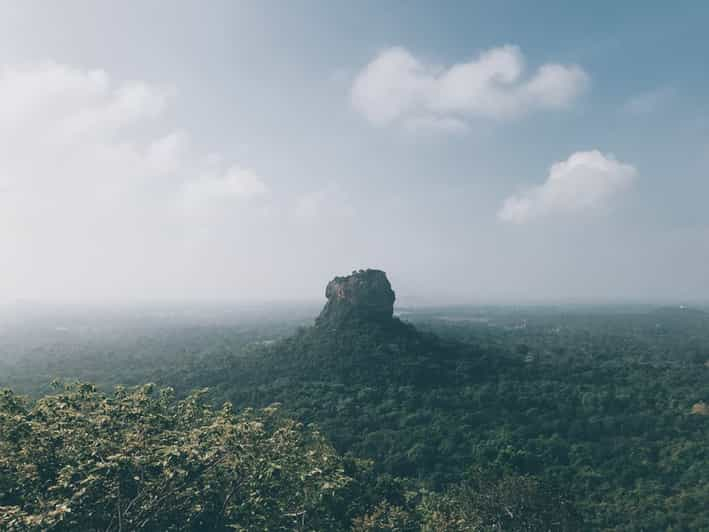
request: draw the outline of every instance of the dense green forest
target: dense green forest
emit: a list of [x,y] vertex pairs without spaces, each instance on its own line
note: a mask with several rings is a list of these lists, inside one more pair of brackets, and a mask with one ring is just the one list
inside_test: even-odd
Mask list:
[[[76,329],[80,319],[59,329],[44,317],[30,338],[9,327],[2,334],[5,360],[0,382],[15,391],[3,393],[0,406],[0,524],[11,530],[192,530],[234,528],[245,530],[511,530],[709,531],[709,314],[699,309],[672,307],[465,307],[401,309],[400,319],[345,312],[327,307],[313,325],[307,309],[280,316],[183,317],[169,322],[113,319]],[[96,382],[49,389],[51,378]],[[156,386],[112,390],[115,384],[135,385],[154,381]]]

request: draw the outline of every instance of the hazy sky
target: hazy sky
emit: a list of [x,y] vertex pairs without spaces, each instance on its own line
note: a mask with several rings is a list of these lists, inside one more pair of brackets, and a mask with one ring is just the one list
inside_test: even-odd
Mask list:
[[709,300],[709,38],[709,2],[421,2],[269,1],[247,2],[77,1],[45,2],[0,0],[0,300],[204,299],[254,300],[317,299],[332,276],[365,266],[386,269],[398,294],[408,301]]

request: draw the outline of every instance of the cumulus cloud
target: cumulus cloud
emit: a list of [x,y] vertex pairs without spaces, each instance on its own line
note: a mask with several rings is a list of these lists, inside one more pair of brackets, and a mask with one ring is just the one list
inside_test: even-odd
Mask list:
[[356,75],[351,91],[352,105],[374,125],[382,126],[398,123],[410,128],[429,125],[438,128],[460,130],[473,116],[497,119],[512,118],[535,109],[556,109],[568,107],[587,86],[589,77],[578,65],[544,64],[526,78],[524,57],[518,47],[507,45],[482,52],[469,62],[443,67],[424,61],[402,47],[392,47],[381,52]]
[[604,208],[612,197],[628,187],[637,175],[635,166],[618,161],[612,154],[604,154],[597,150],[573,153],[567,160],[554,163],[551,167],[547,179],[543,184],[530,189],[523,193],[506,198],[498,213],[498,218],[503,221],[514,223],[524,223],[534,219],[550,215],[580,213]]
[[159,265],[178,264],[185,258],[181,238],[189,231],[194,211],[220,209],[236,212],[268,196],[268,186],[260,175],[235,163],[222,164],[223,156],[199,154],[186,131],[164,126],[175,90],[143,81],[115,81],[103,70],[87,70],[52,62],[0,70],[0,264],[4,273],[0,288],[52,297],[52,292],[43,289],[63,285],[70,292],[73,283],[86,289],[94,278],[96,287],[107,287],[106,278],[141,268],[163,279],[166,275]]

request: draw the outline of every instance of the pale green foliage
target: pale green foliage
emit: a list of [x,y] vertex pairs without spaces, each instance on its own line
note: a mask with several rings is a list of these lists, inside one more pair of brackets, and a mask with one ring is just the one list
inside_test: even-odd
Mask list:
[[512,532],[562,531],[579,530],[581,526],[574,509],[562,494],[530,477],[514,476],[491,477],[478,469],[472,480],[456,486],[441,494],[432,493],[425,496],[417,509],[422,518],[421,532],[482,532],[490,530],[502,530]]
[[353,523],[352,532],[414,532],[420,529],[417,520],[408,512],[402,508],[391,504],[387,502],[382,502],[371,512],[361,517],[356,518]]
[[319,433],[278,416],[277,407],[235,413],[229,403],[217,411],[202,401],[203,392],[194,393],[184,400],[175,401],[171,389],[156,390],[151,384],[130,390],[118,388],[113,395],[104,395],[88,384],[78,384],[31,403],[8,391],[0,391],[0,529],[11,531],[42,530],[78,531],[181,530],[329,530],[337,528],[327,508],[330,497],[347,483],[339,457]]

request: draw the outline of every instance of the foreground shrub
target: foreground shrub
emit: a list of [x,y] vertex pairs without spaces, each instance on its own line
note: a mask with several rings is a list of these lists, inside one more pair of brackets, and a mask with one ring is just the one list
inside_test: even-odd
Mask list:
[[77,384],[32,403],[6,390],[0,392],[0,529],[11,531],[44,530],[72,531],[193,530],[337,530],[339,526],[329,509],[329,499],[348,482],[339,457],[319,433],[279,416],[275,407],[235,413],[228,403],[216,411],[202,400],[203,391],[176,402],[170,389],[156,390],[151,384],[130,390],[119,388],[111,396],[99,392],[90,384]]

